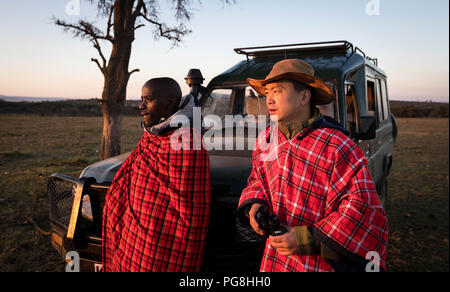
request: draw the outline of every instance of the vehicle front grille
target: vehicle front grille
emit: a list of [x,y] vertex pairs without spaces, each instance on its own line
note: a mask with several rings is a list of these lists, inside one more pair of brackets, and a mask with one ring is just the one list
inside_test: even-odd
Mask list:
[[75,190],[77,185],[70,181],[63,180],[56,178],[51,177],[49,181],[47,189],[48,190],[49,198],[50,221],[56,222],[68,227],[71,215],[74,200],[74,196]]

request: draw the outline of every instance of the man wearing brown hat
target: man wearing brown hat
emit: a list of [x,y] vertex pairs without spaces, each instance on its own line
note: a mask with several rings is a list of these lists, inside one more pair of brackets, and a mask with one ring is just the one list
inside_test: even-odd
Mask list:
[[[289,59],[276,63],[265,80],[248,79],[248,83],[259,93],[265,96],[272,121],[277,122],[261,133],[257,141],[253,154],[253,169],[240,199],[238,214],[242,223],[249,225],[260,235],[265,234],[255,217],[260,207],[266,206],[272,214],[276,215],[288,232],[281,235],[268,237],[260,269],[267,272],[282,271],[364,271],[368,269],[375,270],[385,270],[386,248],[388,233],[386,216],[376,192],[368,167],[368,162],[360,148],[348,137],[348,132],[337,122],[331,118],[321,114],[315,105],[330,104],[334,98],[333,93],[326,84],[314,75],[314,69],[305,61]],[[263,158],[269,156],[275,154],[272,160]],[[261,146],[266,142],[273,147]]]

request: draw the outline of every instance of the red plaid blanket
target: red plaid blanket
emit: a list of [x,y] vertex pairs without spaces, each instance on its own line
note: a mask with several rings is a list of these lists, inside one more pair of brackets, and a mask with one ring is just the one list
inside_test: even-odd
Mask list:
[[[278,215],[282,224],[288,226],[309,226],[315,236],[330,247],[354,262],[367,263],[365,259],[368,252],[375,251],[380,255],[380,267],[385,270],[386,249],[388,230],[387,220],[368,169],[367,160],[358,146],[339,130],[328,128],[318,128],[314,129],[310,127],[303,130],[292,140],[288,140],[278,131],[278,147],[273,147],[276,159],[272,161],[261,159],[265,154],[269,158],[269,150],[262,150],[260,145],[265,137],[270,136],[270,128],[259,136],[253,155],[253,168],[246,187],[241,195],[238,212],[242,214],[249,204],[256,202],[267,204],[274,214]],[[260,271],[334,271],[329,262],[318,255],[310,256],[281,256],[269,245],[267,240],[265,250],[261,264]],[[272,138],[269,143],[275,143]],[[249,219],[242,219],[247,223]]]
[[[145,132],[136,148],[126,160],[116,175],[106,197],[106,201],[103,213],[103,271],[168,271],[172,272],[185,271],[199,271],[201,265],[205,239],[209,223],[210,202],[209,158],[206,150],[171,150],[171,133],[159,136]],[[193,139],[192,129],[188,134]]]

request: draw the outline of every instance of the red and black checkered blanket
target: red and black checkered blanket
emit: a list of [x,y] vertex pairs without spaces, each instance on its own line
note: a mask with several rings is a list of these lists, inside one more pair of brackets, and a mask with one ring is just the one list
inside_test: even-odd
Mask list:
[[[314,236],[339,253],[355,263],[365,263],[366,255],[370,260],[377,253],[380,257],[373,263],[385,270],[386,250],[388,231],[387,219],[369,172],[367,160],[360,148],[349,138],[337,129],[327,128],[305,128],[295,138],[288,140],[279,132],[278,138],[271,137],[269,144],[262,148],[261,145],[271,133],[269,129],[262,133],[257,142],[253,155],[253,168],[246,187],[240,199],[240,214],[251,204],[257,202],[268,205],[272,212],[278,216],[284,226],[308,226],[313,232]],[[329,262],[318,255],[300,255],[283,256],[270,246],[268,239],[261,264],[261,271],[334,271]],[[248,221],[245,216],[241,216],[242,222]],[[276,140],[278,144],[271,144]]]
[[[171,136],[173,132],[160,136],[145,132],[136,148],[123,164],[116,175],[106,196],[106,201],[103,213],[103,271],[163,271],[178,272],[199,271],[201,265],[205,239],[209,225],[210,207],[209,157],[205,150],[172,150],[171,145]],[[188,134],[192,138],[192,129]]]

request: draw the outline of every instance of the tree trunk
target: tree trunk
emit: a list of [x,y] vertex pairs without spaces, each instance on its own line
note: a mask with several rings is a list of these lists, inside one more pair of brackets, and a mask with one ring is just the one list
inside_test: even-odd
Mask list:
[[131,44],[127,45],[124,41],[124,45],[114,45],[110,60],[107,69],[105,76],[105,82],[102,96],[103,130],[100,157],[104,159],[122,154],[121,153],[121,123],[125,105],[126,95],[126,90],[129,78],[128,68],[131,51]]
[[115,38],[108,64],[104,73],[104,77],[105,81],[102,96],[103,130],[100,155],[102,160],[111,157],[116,156],[121,154],[121,125],[124,109],[126,97],[126,90],[130,74],[128,70],[132,46],[134,39],[134,22],[132,19],[132,1],[116,1],[114,12],[114,24]]
[[103,105],[103,131],[102,135],[100,157],[102,160],[111,157],[119,155],[121,152],[121,133],[122,113],[120,105],[111,113],[109,107]]

